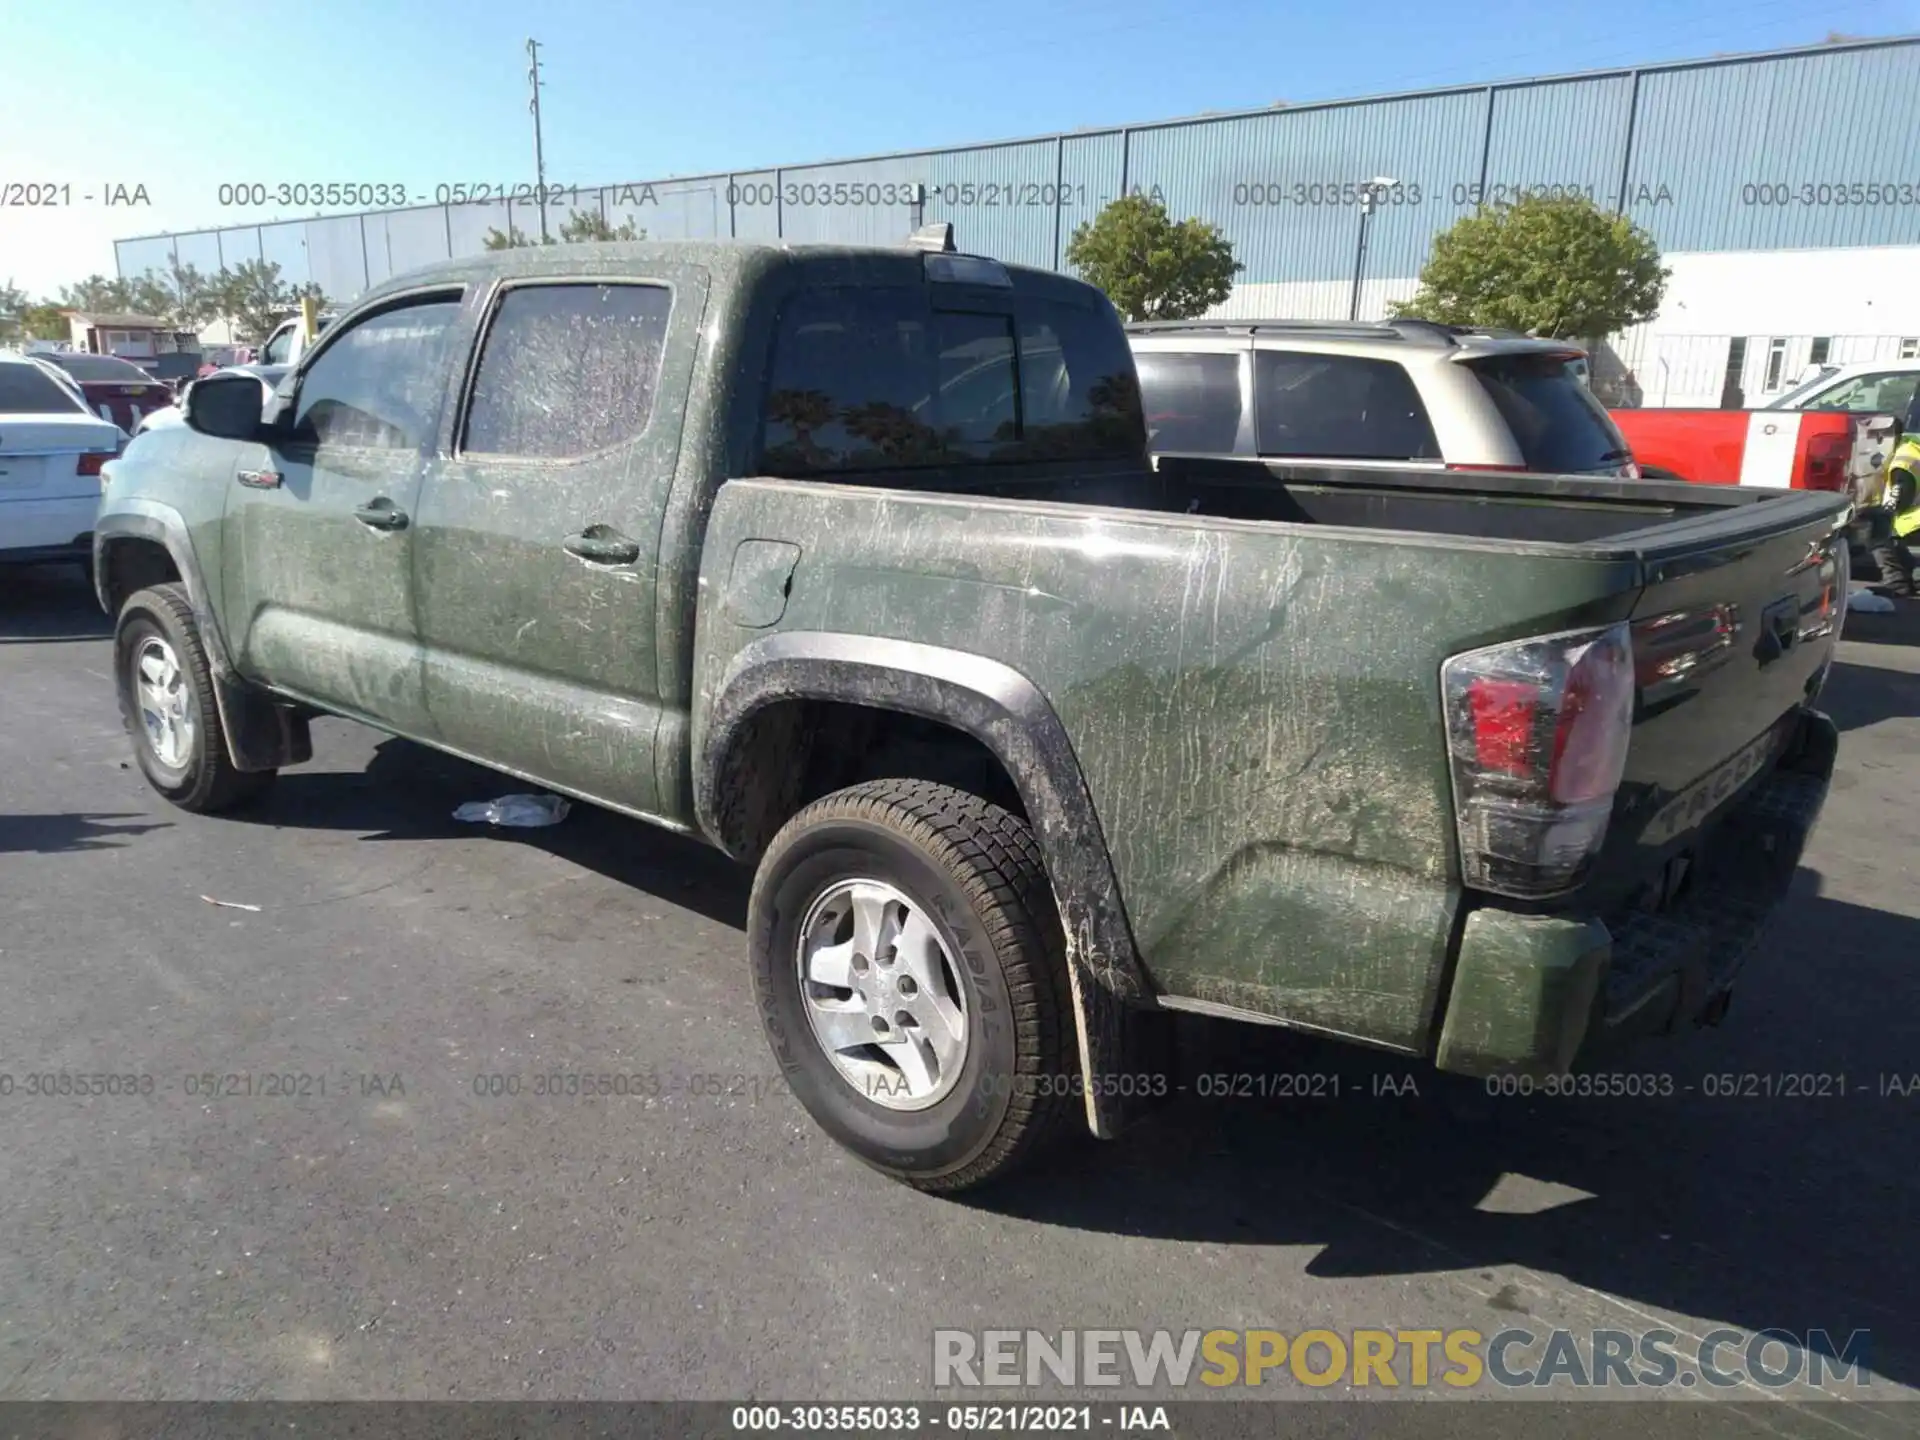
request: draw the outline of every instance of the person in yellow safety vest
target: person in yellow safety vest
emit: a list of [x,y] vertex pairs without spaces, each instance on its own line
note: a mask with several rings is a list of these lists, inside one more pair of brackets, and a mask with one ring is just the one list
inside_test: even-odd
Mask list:
[[[1874,588],[1884,595],[1902,598],[1920,598],[1916,588],[1916,558],[1907,541],[1920,531],[1920,488],[1913,469],[1895,468],[1890,471],[1888,486],[1889,503],[1893,513],[1890,533],[1884,542],[1874,548],[1872,554],[1881,572],[1881,583]],[[1915,436],[1907,436],[1895,453],[1894,463],[1897,467],[1904,453],[1915,446]]]

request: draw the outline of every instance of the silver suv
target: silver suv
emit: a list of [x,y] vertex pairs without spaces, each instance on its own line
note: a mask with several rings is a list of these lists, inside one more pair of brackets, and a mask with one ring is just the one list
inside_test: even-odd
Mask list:
[[1638,478],[1639,472],[1617,427],[1580,378],[1587,356],[1577,345],[1424,321],[1348,322],[1194,320],[1138,323],[1129,327],[1154,452],[1255,455],[1281,461],[1609,475]]

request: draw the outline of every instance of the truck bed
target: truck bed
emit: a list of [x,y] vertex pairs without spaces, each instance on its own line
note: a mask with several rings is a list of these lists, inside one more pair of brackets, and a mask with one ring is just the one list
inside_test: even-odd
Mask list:
[[[1169,514],[1453,537],[1467,541],[1586,547],[1592,555],[1631,558],[1733,529],[1750,530],[1755,513],[1747,508],[1762,503],[1772,523],[1790,527],[1835,509],[1834,495],[1808,497],[1798,492],[1579,475],[1513,474],[1337,464],[1309,466],[1250,458],[1162,455],[1150,475],[1129,467],[1025,467],[985,477],[975,470],[954,491],[996,499],[1049,501]],[[899,486],[902,476],[880,472],[847,479],[864,486]],[[913,489],[941,490],[939,482],[922,480]]]
[[[1581,545],[1612,555],[1639,554],[1649,544],[1664,548],[1678,533],[1667,528],[1680,521],[1708,522],[1738,512],[1734,525],[1745,528],[1751,518],[1745,507],[1782,497],[1783,492],[1577,475],[1553,476],[1350,466],[1306,466],[1249,460],[1168,456],[1159,463],[1165,509],[1191,514],[1561,545]],[[1835,508],[1829,499],[1773,512],[1787,526]],[[1695,537],[1718,527],[1695,524],[1684,532]]]
[[[1714,827],[1769,776],[1825,672],[1846,571],[1830,547],[1846,498],[1575,477],[1506,476],[1162,458],[1157,470],[1005,473],[944,492],[923,473],[863,475],[861,484],[740,478],[716,498],[703,557],[693,728],[738,651],[768,632],[728,619],[742,543],[787,545],[796,558],[778,630],[900,640],[1000,662],[1033,681],[1063,723],[1109,846],[1139,954],[1159,992],[1409,1051],[1430,1051],[1458,926],[1488,900],[1461,882],[1439,678],[1447,658],[1478,647],[1632,621],[1642,678],[1630,754],[1601,861],[1578,892],[1521,912],[1601,918],[1678,899],[1687,866],[1710,849]],[[1642,956],[1624,1007],[1663,983],[1680,958]]]

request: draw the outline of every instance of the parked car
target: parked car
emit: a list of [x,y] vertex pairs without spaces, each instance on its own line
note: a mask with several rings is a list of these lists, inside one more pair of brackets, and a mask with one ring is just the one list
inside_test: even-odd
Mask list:
[[[746,938],[756,1007],[792,1094],[828,1132],[871,1164],[920,1188],[960,1190],[1040,1153],[1076,1110],[1103,1136],[1172,1083],[1155,1057],[1173,1010],[1275,1023],[1372,1044],[1467,1075],[1556,1075],[1636,1035],[1719,1018],[1740,964],[1784,894],[1828,788],[1837,731],[1812,705],[1831,664],[1846,573],[1840,495],[1394,466],[1150,455],[1127,338],[1104,295],[1075,279],[951,252],[948,226],[904,249],[665,241],[514,250],[444,262],[376,286],[334,325],[265,404],[256,377],[220,374],[194,383],[181,425],[145,434],[114,467],[96,531],[98,597],[116,620],[114,671],[138,766],[161,796],[194,812],[244,805],[312,752],[309,716],[342,714],[710,843],[755,869]],[[1456,364],[1489,410],[1559,384],[1538,351],[1498,349]],[[1553,453],[1602,464],[1600,423]]]
[[131,436],[143,415],[172,404],[171,388],[130,362],[117,357],[68,351],[48,353],[37,358],[58,367],[74,380],[84,395],[87,407]]
[[1439,470],[1577,473],[1630,477],[1636,473],[1626,444],[1584,382],[1585,351],[1567,343],[1415,320],[1364,322],[1186,320],[1129,325],[1153,446],[1157,452],[1257,456],[1300,463],[1349,462],[1395,467],[1412,464]]
[[73,385],[30,357],[0,354],[0,564],[67,561],[84,565],[91,564],[93,520],[102,492],[102,466],[118,452],[123,436],[118,426],[91,413]]

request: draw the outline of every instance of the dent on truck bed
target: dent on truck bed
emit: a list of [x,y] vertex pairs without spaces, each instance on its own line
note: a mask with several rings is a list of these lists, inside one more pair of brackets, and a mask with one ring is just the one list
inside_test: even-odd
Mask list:
[[[779,630],[892,638],[960,649],[1004,664],[1029,679],[1059,715],[1099,817],[1138,952],[1156,989],[1411,1051],[1427,1048],[1455,916],[1454,841],[1437,676],[1447,654],[1519,633],[1618,618],[1634,592],[1633,566],[1569,555],[1495,553],[1407,536],[1318,535],[1264,525],[771,481],[734,481],[722,489],[708,530],[708,576],[724,586],[727,558],[742,539],[780,537],[801,549]],[[738,627],[718,604],[703,608],[697,659],[696,733],[738,650],[766,632]]]

